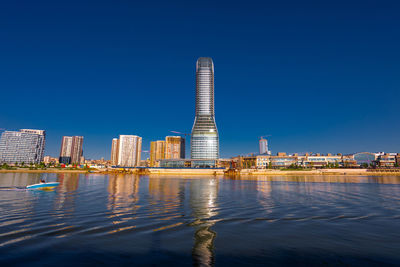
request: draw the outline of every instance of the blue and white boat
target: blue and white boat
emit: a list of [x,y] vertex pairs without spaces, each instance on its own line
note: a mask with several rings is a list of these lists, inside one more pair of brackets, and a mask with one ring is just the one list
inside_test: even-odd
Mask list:
[[59,184],[59,182],[46,182],[48,183],[44,183],[34,184],[26,186],[27,189],[50,189],[58,186]]

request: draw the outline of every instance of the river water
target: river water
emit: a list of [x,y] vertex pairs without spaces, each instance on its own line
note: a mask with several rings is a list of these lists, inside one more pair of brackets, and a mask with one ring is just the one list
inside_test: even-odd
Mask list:
[[[45,265],[70,266],[77,264],[87,266],[110,265],[122,265],[227,266],[260,265],[280,266],[285,265],[310,266],[367,266],[400,265],[400,177],[322,177],[317,176],[301,177],[260,177],[248,179],[235,179],[224,177],[155,177],[128,175],[1,173],[0,178],[0,266],[41,266]],[[49,181],[59,181],[60,185],[53,191],[25,190],[24,186],[38,182],[43,178]]]

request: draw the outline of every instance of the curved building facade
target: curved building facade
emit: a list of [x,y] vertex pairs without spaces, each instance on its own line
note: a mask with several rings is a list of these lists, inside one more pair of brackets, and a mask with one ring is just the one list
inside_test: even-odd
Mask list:
[[195,119],[191,136],[191,159],[217,159],[219,156],[219,141],[218,132],[215,121],[214,104],[214,65],[211,58],[202,57],[197,60],[196,67],[196,102]]

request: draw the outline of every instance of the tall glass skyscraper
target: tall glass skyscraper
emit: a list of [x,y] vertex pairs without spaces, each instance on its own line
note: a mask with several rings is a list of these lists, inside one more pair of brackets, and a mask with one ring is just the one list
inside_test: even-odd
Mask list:
[[196,67],[196,102],[195,119],[191,136],[191,159],[218,159],[219,155],[219,141],[218,132],[215,121],[214,104],[214,65],[211,58],[202,57],[197,60]]

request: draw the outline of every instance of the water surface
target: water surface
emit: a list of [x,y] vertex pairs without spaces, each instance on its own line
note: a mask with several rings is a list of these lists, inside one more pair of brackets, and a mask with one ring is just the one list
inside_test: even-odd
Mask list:
[[[88,266],[107,265],[172,265],[235,266],[250,265],[355,266],[400,265],[400,177],[381,177],[260,177],[248,179],[232,179],[221,177],[155,177],[128,175],[1,173],[0,178],[0,266],[22,265],[26,266],[45,265],[69,266],[79,264]],[[24,186],[38,182],[43,178],[49,181],[59,181],[60,185],[53,191],[23,190]]]

